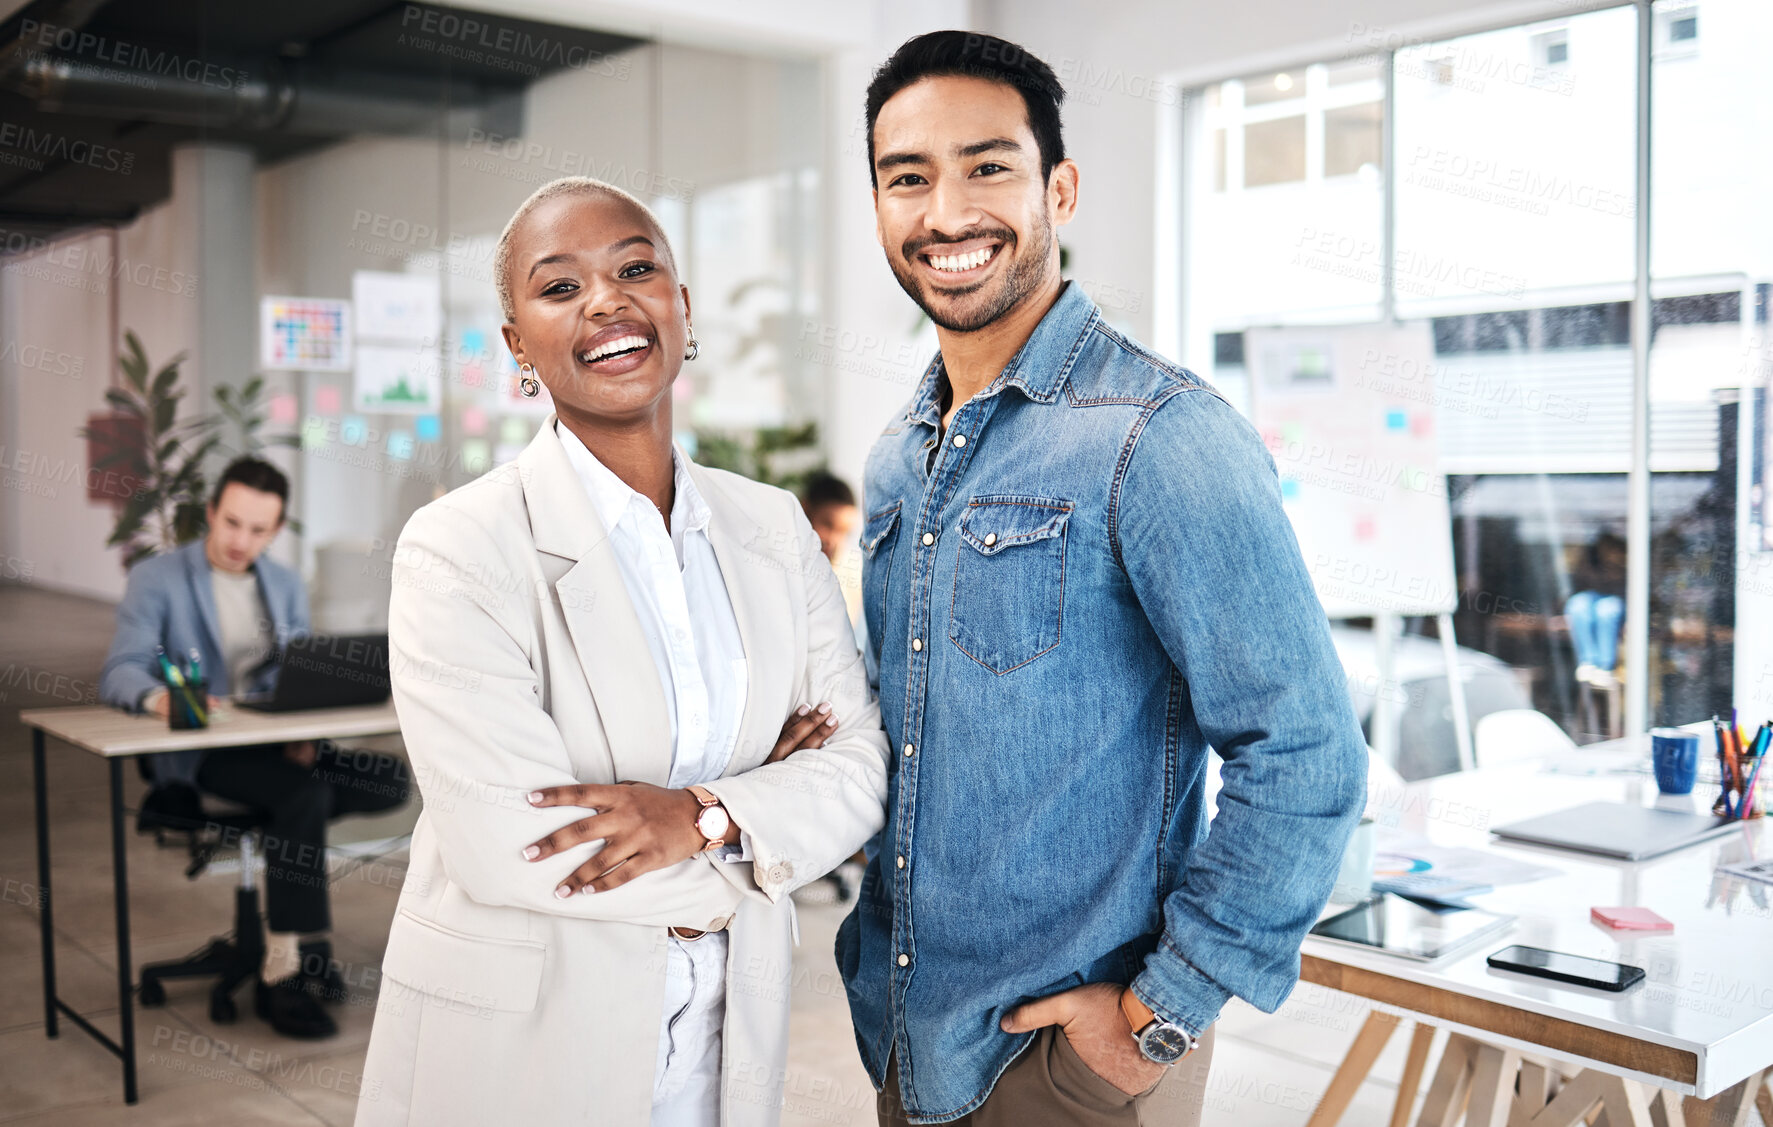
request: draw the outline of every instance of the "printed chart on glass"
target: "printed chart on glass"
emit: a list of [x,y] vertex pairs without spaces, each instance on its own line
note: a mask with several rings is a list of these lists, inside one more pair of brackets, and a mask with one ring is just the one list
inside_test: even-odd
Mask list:
[[1285,507],[1326,613],[1333,618],[1374,614],[1429,615],[1452,611],[1457,600],[1446,479],[1439,469],[1433,400],[1435,359],[1428,324],[1250,329],[1246,335],[1252,418],[1276,463]]
[[355,308],[357,342],[354,373],[354,403],[356,410],[423,414],[436,412],[441,402],[441,373],[440,340],[442,317],[440,286],[435,276],[358,271],[353,274],[353,304]]
[[261,299],[260,366],[268,371],[347,371],[351,369],[351,303],[343,300],[284,296],[266,296]]

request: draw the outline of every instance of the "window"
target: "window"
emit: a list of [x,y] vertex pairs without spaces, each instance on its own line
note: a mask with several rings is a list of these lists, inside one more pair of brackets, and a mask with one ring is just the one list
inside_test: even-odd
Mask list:
[[1306,168],[1306,119],[1302,115],[1254,123],[1246,126],[1244,132],[1244,186],[1248,188],[1304,180]]
[[[1617,691],[1606,675],[1644,678],[1652,724],[1682,723],[1763,696],[1757,715],[1773,714],[1773,673],[1754,678],[1742,671],[1773,669],[1773,631],[1735,629],[1737,622],[1773,622],[1773,525],[1764,478],[1773,384],[1773,230],[1754,191],[1773,171],[1758,138],[1773,126],[1752,45],[1773,41],[1773,6],[1756,0],[1659,0],[1648,13],[1655,61],[1650,386],[1650,448],[1634,450],[1632,427],[1638,9],[1627,4],[1397,49],[1386,69],[1370,57],[1221,82],[1193,101],[1186,120],[1199,181],[1187,180],[1184,359],[1209,373],[1235,403],[1247,399],[1245,329],[1268,325],[1359,324],[1378,320],[1388,266],[1397,317],[1428,323],[1435,357],[1418,402],[1429,402],[1449,495],[1459,600],[1457,641],[1506,662],[1532,703],[1584,743],[1618,730]],[[1593,654],[1572,630],[1588,602],[1625,594],[1628,475],[1635,458],[1648,460],[1651,599],[1647,669],[1625,668],[1623,635]],[[1733,52],[1707,69],[1681,65],[1696,54],[1701,5],[1711,43]],[[1382,167],[1386,82],[1392,85],[1393,168]],[[1393,193],[1391,239],[1383,226],[1385,192]]]
[[1539,33],[1532,37],[1532,47],[1536,65],[1543,67],[1560,67],[1569,62],[1569,37],[1567,29],[1559,28],[1554,30]]

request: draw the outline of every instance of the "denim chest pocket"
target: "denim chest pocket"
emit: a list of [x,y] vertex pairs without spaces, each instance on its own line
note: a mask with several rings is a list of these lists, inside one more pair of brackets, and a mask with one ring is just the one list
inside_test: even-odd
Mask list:
[[896,502],[867,517],[861,541],[863,560],[863,607],[865,620],[870,639],[881,639],[881,618],[884,612],[890,577],[893,552],[896,541],[902,502]]
[[1016,495],[974,497],[960,518],[949,637],[966,655],[1001,676],[1056,648],[1060,640],[1064,588],[1066,528],[1073,506],[1069,501]]

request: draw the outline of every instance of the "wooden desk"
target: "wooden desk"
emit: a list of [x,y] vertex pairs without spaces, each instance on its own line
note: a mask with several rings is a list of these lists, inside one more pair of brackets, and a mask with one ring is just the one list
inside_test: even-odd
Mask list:
[[[138,1101],[133,1014],[133,972],[130,948],[122,772],[124,759],[148,753],[396,733],[399,729],[393,704],[383,704],[282,713],[261,713],[229,705],[213,711],[208,729],[172,730],[162,717],[132,715],[102,705],[21,711],[19,720],[32,729],[32,755],[46,1036],[57,1038],[59,1012],[122,1059],[126,1104]],[[112,1040],[56,996],[45,750],[48,735],[108,760],[121,1041]]]
[[[1682,1123],[1681,1094],[1690,1117],[1744,1124],[1773,1055],[1773,888],[1716,876],[1716,865],[1761,856],[1771,845],[1763,820],[1743,823],[1738,833],[1634,864],[1544,848],[1506,845],[1487,834],[1490,827],[1596,800],[1707,809],[1716,794],[1715,769],[1684,799],[1661,799],[1647,771],[1648,738],[1638,737],[1559,754],[1558,762],[1642,759],[1644,774],[1554,774],[1540,761],[1421,780],[1393,794],[1376,793],[1372,812],[1381,820],[1448,845],[1479,848],[1561,869],[1559,877],[1498,888],[1472,902],[1519,918],[1511,933],[1434,963],[1417,963],[1309,937],[1303,946],[1302,979],[1376,1002],[1378,1009],[1361,1032],[1311,1123],[1334,1123],[1402,1015],[1446,1027],[1454,1033],[1420,1124],[1452,1123],[1466,1099],[1472,1123],[1565,1123],[1564,1118],[1538,1119],[1552,1076],[1523,1070],[1522,1055],[1549,1057],[1578,1066],[1606,1107],[1612,1127]],[[1486,955],[1516,943],[1643,967],[1646,982],[1619,995],[1489,969]],[[1590,922],[1591,906],[1648,906],[1676,924],[1673,933],[1616,932]],[[1424,1025],[1411,1049],[1394,1125],[1405,1121],[1433,1032]]]

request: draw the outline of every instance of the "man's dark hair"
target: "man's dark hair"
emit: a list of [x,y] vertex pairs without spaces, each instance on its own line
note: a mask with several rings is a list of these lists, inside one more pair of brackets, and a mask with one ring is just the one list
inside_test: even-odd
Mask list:
[[231,483],[238,483],[255,490],[277,495],[281,502],[279,516],[280,523],[286,512],[289,492],[288,479],[278,468],[266,461],[250,456],[243,456],[229,464],[215,486],[210,502],[212,506],[217,505],[225,489]]
[[855,506],[857,502],[852,488],[840,478],[827,472],[819,471],[809,475],[801,492],[801,498],[804,509],[810,514],[826,506]]
[[941,76],[974,77],[1009,84],[1020,92],[1025,105],[1028,123],[1040,153],[1043,183],[1049,181],[1053,168],[1065,158],[1060,109],[1066,93],[1051,67],[1018,45],[994,36],[956,30],[931,32],[909,39],[877,69],[867,90],[865,119],[870,180],[876,187],[874,127],[883,104],[905,88],[925,78]]

